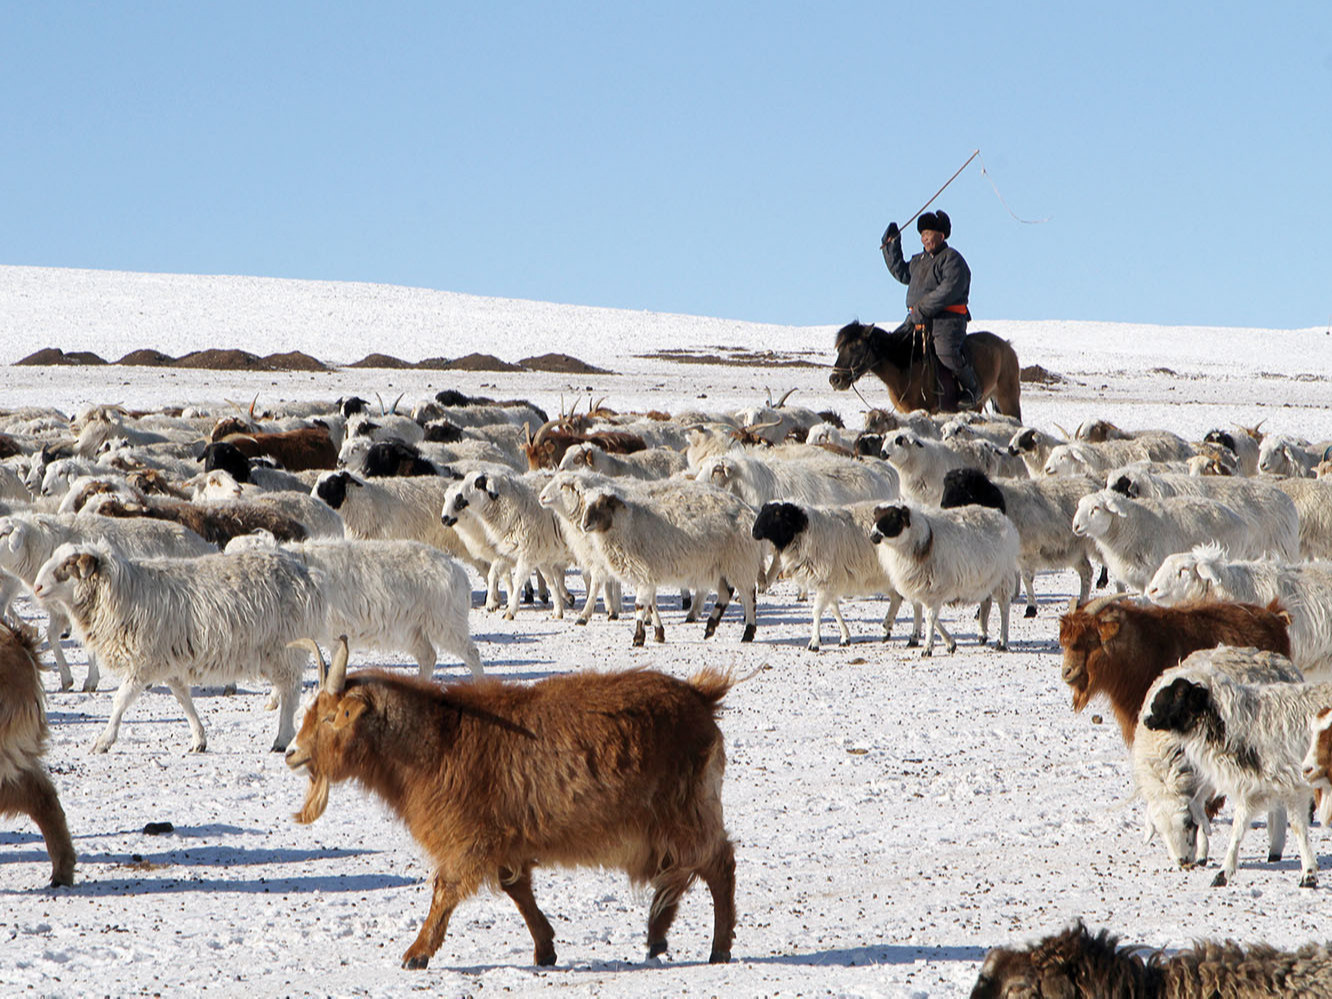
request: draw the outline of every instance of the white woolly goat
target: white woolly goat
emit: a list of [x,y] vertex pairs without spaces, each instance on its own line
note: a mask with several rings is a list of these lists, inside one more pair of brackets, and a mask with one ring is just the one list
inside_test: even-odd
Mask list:
[[345,536],[354,539],[395,539],[416,540],[436,547],[471,565],[484,577],[489,571],[489,564],[474,557],[457,533],[440,522],[440,513],[447,491],[455,480],[432,476],[365,479],[343,470],[322,473],[312,490],[312,495],[326,503],[343,518]]
[[508,606],[503,616],[508,620],[514,620],[521,598],[522,584],[533,570],[540,571],[552,586],[555,618],[562,618],[567,594],[563,582],[564,573],[572,558],[556,515],[540,505],[535,484],[544,482],[513,474],[486,472],[471,472],[447,492],[441,507],[441,520],[446,527],[455,527],[473,517],[482,526],[486,542],[494,554],[492,573],[496,563],[512,566]]
[[[1168,731],[1151,731],[1141,721],[1159,691],[1179,676],[1194,670],[1209,669],[1221,672],[1240,683],[1302,682],[1304,676],[1281,654],[1254,649],[1222,646],[1195,652],[1157,679],[1146,693],[1130,751],[1132,775],[1136,794],[1143,799],[1146,811],[1144,842],[1149,842],[1154,833],[1161,837],[1173,861],[1184,869],[1206,865],[1211,827],[1205,808],[1217,791],[1187,759],[1179,733]],[[1287,818],[1284,808],[1277,806],[1268,811],[1269,861],[1279,861],[1284,848]]]
[[1195,545],[1215,541],[1240,557],[1262,555],[1262,549],[1252,543],[1249,522],[1224,503],[1200,497],[1172,497],[1159,500],[1134,500],[1107,489],[1082,497],[1072,522],[1075,535],[1093,538],[1108,570],[1119,582],[1137,592],[1142,592],[1161,563],[1168,555],[1189,550]]
[[755,511],[733,495],[718,489],[685,481],[670,488],[662,486],[649,497],[619,486],[588,494],[580,525],[616,577],[634,586],[636,600],[635,645],[644,644],[646,616],[652,617],[656,642],[666,640],[656,600],[657,589],[666,583],[716,592],[716,600],[705,627],[704,638],[710,637],[729,602],[733,586],[743,604],[745,624],[741,642],[752,641],[756,627],[756,590],[764,559],[763,547],[749,535]]
[[984,440],[957,442],[955,447],[940,441],[925,439],[909,431],[898,431],[884,438],[882,454],[898,474],[902,497],[910,502],[937,507],[942,497],[944,477],[948,471],[958,468],[975,468],[992,477],[996,475],[1004,456],[997,447]]
[[1176,732],[1189,762],[1231,802],[1234,809],[1231,838],[1223,864],[1212,885],[1220,888],[1234,881],[1239,849],[1252,818],[1261,810],[1276,805],[1284,806],[1299,847],[1302,862],[1301,887],[1317,886],[1317,861],[1309,837],[1309,819],[1313,802],[1313,788],[1303,778],[1303,763],[1308,746],[1311,721],[1320,709],[1332,706],[1332,684],[1284,683],[1253,685],[1238,683],[1216,671],[1202,670],[1175,677],[1159,688],[1140,718],[1148,730]]
[[[888,640],[902,598],[893,586],[869,536],[874,524],[874,512],[880,504],[873,501],[834,508],[779,502],[766,503],[756,516],[751,533],[756,540],[769,540],[778,551],[768,578],[779,572],[805,589],[813,590],[811,634],[807,649],[817,652],[821,646],[821,618],[829,605],[840,630],[840,646],[850,645],[850,631],[840,611],[839,598],[846,596],[887,596],[890,604],[883,620],[884,640]],[[914,625],[909,645],[918,644],[922,612],[916,604]]]
[[294,735],[294,719],[305,655],[286,646],[301,637],[321,633],[326,614],[320,587],[298,560],[282,554],[254,553],[186,559],[129,560],[103,545],[61,545],[38,572],[33,589],[39,599],[60,604],[102,664],[122,677],[106,728],[93,745],[93,752],[106,752],[115,741],[124,712],[151,683],[164,682],[182,705],[193,734],[192,752],[206,749],[206,735],[189,695],[190,682],[222,684],[257,675],[272,682],[278,701],[279,725],[273,751],[283,750]]
[[1250,524],[1250,548],[1282,558],[1295,559],[1299,552],[1300,521],[1296,506],[1289,496],[1272,483],[1242,478],[1163,473],[1141,468],[1127,468],[1108,473],[1107,486],[1132,498],[1162,499],[1175,496],[1200,496],[1226,504]]
[[[586,591],[585,602],[576,619],[576,624],[585,625],[592,616],[598,594],[603,594],[607,619],[618,619],[622,598],[621,586],[598,549],[580,527],[585,510],[585,496],[589,491],[609,487],[613,479],[593,473],[564,471],[555,473],[542,489],[538,497],[539,505],[553,512],[561,520],[564,537],[574,561],[582,571]],[[696,613],[696,602],[690,609]]]
[[1288,478],[1273,479],[1271,484],[1291,498],[1299,517],[1299,554],[1307,559],[1332,559],[1332,482],[1326,479]]
[[1304,442],[1292,436],[1283,434],[1273,434],[1263,438],[1259,449],[1258,470],[1262,475],[1304,478],[1312,478],[1314,467],[1322,456],[1310,451]]
[[1180,437],[1162,432],[1152,436],[1141,436],[1125,440],[1109,440],[1098,443],[1071,443],[1059,445],[1051,449],[1042,471],[1047,475],[1089,475],[1099,479],[1113,469],[1139,461],[1161,461],[1186,460],[1195,453],[1195,449]]
[[772,500],[781,499],[818,505],[834,505],[871,500],[886,502],[898,496],[897,472],[882,462],[872,464],[834,455],[816,448],[817,457],[795,460],[770,460],[734,452],[703,459],[695,468],[696,481],[726,490],[755,509]]
[[1156,604],[1171,606],[1205,600],[1225,600],[1264,605],[1276,599],[1291,617],[1289,628],[1292,662],[1312,679],[1332,679],[1332,563],[1288,563],[1271,560],[1241,560],[1229,558],[1220,545],[1208,544],[1166,557],[1150,581],[1144,594]]
[[[42,566],[62,544],[101,542],[130,557],[195,557],[217,552],[216,547],[189,529],[174,523],[144,518],[119,519],[90,515],[22,513],[0,518],[0,570],[16,583],[3,586],[6,610],[19,581],[31,589]],[[47,638],[59,673],[61,690],[72,690],[73,677],[61,645],[61,636],[70,623],[60,606],[45,607],[48,613]],[[96,656],[89,650],[87,675],[82,689],[86,692],[96,690],[100,679]]]
[[479,653],[468,629],[472,590],[465,570],[451,557],[433,546],[409,540],[320,540],[279,546],[267,531],[262,536],[248,535],[233,539],[226,548],[227,555],[265,550],[287,552],[318,573],[313,576],[323,592],[327,615],[323,631],[318,636],[331,646],[343,635],[352,649],[405,650],[417,662],[421,679],[429,679],[434,672],[439,648],[455,654],[475,676],[484,675]]
[[1007,444],[1008,455],[1021,458],[1027,469],[1030,477],[1035,478],[1044,475],[1045,464],[1051,451],[1065,442],[1043,431],[1033,428],[1022,428],[1013,433]]
[[1016,528],[1004,514],[988,507],[967,506],[946,510],[924,510],[916,506],[898,505],[876,509],[871,541],[878,545],[878,555],[895,589],[905,598],[925,606],[927,635],[923,655],[931,656],[936,630],[945,641],[949,652],[955,651],[957,642],[938,619],[944,603],[980,601],[980,643],[988,640],[988,617],[992,598],[999,602],[1001,633],[996,648],[1008,649],[1009,608],[1018,573],[1020,541]]
[[609,477],[623,477],[647,480],[660,480],[685,471],[687,466],[684,454],[668,448],[658,447],[624,455],[612,454],[591,443],[582,443],[570,447],[565,453],[558,466],[559,471],[585,470]]

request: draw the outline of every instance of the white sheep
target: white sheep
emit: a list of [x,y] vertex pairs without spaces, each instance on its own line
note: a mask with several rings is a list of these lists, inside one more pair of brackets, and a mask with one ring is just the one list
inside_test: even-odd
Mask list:
[[194,497],[196,501],[213,502],[242,501],[275,510],[301,523],[305,528],[310,539],[341,538],[346,537],[346,528],[341,516],[321,499],[305,491],[257,489],[247,489],[224,470],[214,469],[201,477],[195,484]]
[[404,650],[417,662],[421,679],[432,677],[439,648],[455,654],[478,677],[484,674],[479,654],[469,632],[471,586],[465,570],[447,554],[430,545],[408,540],[319,540],[278,546],[269,533],[266,537],[242,536],[227,544],[227,555],[245,551],[283,550],[318,572],[314,577],[323,593],[327,614],[324,630],[318,635],[330,646],[342,635],[353,649]]
[[[1143,799],[1146,810],[1144,843],[1155,834],[1161,837],[1173,861],[1184,868],[1206,865],[1211,828],[1206,807],[1217,791],[1187,759],[1179,732],[1150,730],[1141,722],[1158,692],[1176,678],[1193,670],[1208,669],[1219,671],[1241,683],[1301,682],[1304,676],[1283,655],[1251,648],[1218,647],[1196,651],[1158,678],[1146,693],[1130,751],[1131,765],[1135,794]],[[1277,806],[1269,810],[1267,821],[1270,861],[1279,860],[1284,849],[1287,821],[1285,809]]]
[[821,449],[813,449],[818,457],[797,460],[767,459],[752,455],[732,452],[703,459],[695,468],[695,481],[724,489],[755,509],[772,500],[781,499],[817,505],[832,505],[870,500],[886,502],[898,496],[897,472],[883,462],[869,463],[836,456]]
[[1258,470],[1262,475],[1304,478],[1312,478],[1314,467],[1323,456],[1310,451],[1306,443],[1290,435],[1282,434],[1272,434],[1263,439],[1259,447]]
[[1262,555],[1261,548],[1252,544],[1250,523],[1228,506],[1215,500],[1190,496],[1135,500],[1107,488],[1083,497],[1079,502],[1072,524],[1075,534],[1093,539],[1109,572],[1122,584],[1142,593],[1161,563],[1168,555],[1187,550],[1198,544],[1216,541],[1240,557]]
[[1004,456],[997,447],[984,439],[958,442],[956,446],[923,438],[909,431],[898,431],[884,438],[882,455],[898,473],[902,497],[910,502],[937,507],[942,497],[944,475],[955,468],[975,468],[992,477],[996,474]]
[[1020,541],[1016,528],[1004,514],[984,506],[967,506],[946,510],[925,510],[911,505],[888,505],[875,510],[875,523],[870,538],[879,547],[878,555],[895,589],[905,598],[925,607],[927,636],[923,656],[931,656],[936,630],[944,640],[950,653],[956,650],[956,641],[938,619],[944,603],[981,601],[980,642],[988,640],[988,615],[992,598],[999,602],[1001,633],[996,648],[1008,648],[1009,608],[1018,573]]
[[622,455],[612,454],[591,443],[581,443],[570,447],[561,458],[558,469],[562,471],[585,470],[609,477],[626,477],[647,480],[663,479],[685,471],[687,466],[684,453],[663,447],[649,448],[635,453]]
[[[159,556],[194,557],[217,552],[216,547],[189,529],[174,523],[144,518],[119,519],[90,515],[22,513],[0,518],[0,568],[7,577],[32,588],[41,567],[62,544],[101,542],[130,557],[143,558]],[[47,639],[59,673],[61,690],[72,690],[73,678],[61,644],[61,635],[67,630],[69,622],[60,607],[48,607]],[[84,692],[96,690],[100,677],[96,659],[90,650]],[[5,608],[15,587],[6,587]]]
[[[814,593],[809,651],[818,651],[821,646],[821,618],[829,605],[840,630],[840,645],[850,645],[851,637],[838,602],[844,596],[887,596],[890,604],[883,620],[884,640],[888,640],[902,598],[892,584],[868,535],[874,524],[874,512],[880,504],[870,501],[839,509],[782,502],[767,503],[757,514],[751,532],[754,539],[770,541],[778,551],[769,577],[779,572]],[[917,645],[921,621],[920,605],[915,606],[915,623],[909,645]]]
[[1225,600],[1264,605],[1276,600],[1290,615],[1289,635],[1292,662],[1313,679],[1332,679],[1332,563],[1288,563],[1269,559],[1243,560],[1229,558],[1220,545],[1196,545],[1191,551],[1172,554],[1163,561],[1145,589],[1145,595],[1156,604],[1171,606],[1204,600]]
[[1239,683],[1216,671],[1202,670],[1174,677],[1158,689],[1140,719],[1147,729],[1177,733],[1188,760],[1231,802],[1234,810],[1230,843],[1213,887],[1225,886],[1234,880],[1240,846],[1252,819],[1262,808],[1283,805],[1298,843],[1302,862],[1301,887],[1317,886],[1317,861],[1309,837],[1309,819],[1313,803],[1313,788],[1303,778],[1303,763],[1309,742],[1310,722],[1319,710],[1332,705],[1332,684],[1282,683],[1255,685]]
[[298,561],[284,554],[254,553],[184,559],[129,560],[104,545],[61,545],[38,572],[33,589],[39,599],[60,604],[100,662],[121,678],[106,728],[93,745],[93,752],[105,753],[115,741],[124,712],[151,683],[164,682],[182,705],[193,735],[191,750],[200,753],[206,749],[206,734],[190,698],[189,683],[227,683],[258,674],[272,682],[278,701],[279,725],[273,751],[282,751],[294,735],[294,716],[305,655],[286,646],[304,636],[321,633],[326,613],[320,586]]
[[[585,625],[592,616],[598,594],[603,594],[607,619],[618,620],[622,597],[621,586],[598,549],[580,527],[585,510],[585,496],[589,491],[611,486],[613,479],[595,473],[563,471],[552,476],[538,495],[538,503],[559,517],[563,526],[563,535],[575,562],[582,572],[585,584],[585,602],[576,619],[576,624]],[[696,603],[690,609],[696,615]]]
[[1161,461],[1186,460],[1195,453],[1195,449],[1176,435],[1159,432],[1153,435],[1140,436],[1130,439],[1109,440],[1097,443],[1078,442],[1061,444],[1051,449],[1042,471],[1047,475],[1089,475],[1099,479],[1113,469],[1139,461]]
[[715,591],[717,596],[704,631],[705,639],[713,634],[734,589],[742,602],[745,624],[741,642],[752,641],[756,627],[756,591],[764,560],[763,547],[749,535],[755,511],[731,494],[718,489],[685,481],[656,492],[650,498],[617,486],[586,494],[584,514],[580,525],[616,577],[633,586],[637,602],[633,645],[643,645],[646,616],[652,618],[655,641],[665,641],[665,630],[657,607],[656,592],[664,583]]
[[1332,481],[1326,479],[1287,477],[1271,480],[1271,484],[1291,498],[1299,517],[1299,554],[1305,559],[1332,559]]

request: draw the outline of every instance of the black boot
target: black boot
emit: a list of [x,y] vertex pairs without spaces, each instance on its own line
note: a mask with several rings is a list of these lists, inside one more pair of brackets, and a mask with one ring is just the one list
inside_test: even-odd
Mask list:
[[955,374],[959,386],[958,399],[959,409],[973,409],[978,407],[981,401],[982,391],[975,370],[969,362],[965,361]]

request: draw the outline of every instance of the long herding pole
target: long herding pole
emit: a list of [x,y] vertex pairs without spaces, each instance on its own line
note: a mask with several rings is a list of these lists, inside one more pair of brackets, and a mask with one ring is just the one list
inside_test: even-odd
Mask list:
[[945,183],[935,193],[925,204],[902,225],[900,229],[905,230],[921,215],[966,168],[970,163],[980,155],[979,147],[971,155]]

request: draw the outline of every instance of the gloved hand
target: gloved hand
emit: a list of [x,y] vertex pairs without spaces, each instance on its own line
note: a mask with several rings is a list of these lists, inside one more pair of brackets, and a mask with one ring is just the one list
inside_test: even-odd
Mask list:
[[885,245],[891,241],[900,237],[900,231],[896,222],[892,222],[888,226],[883,235],[881,245]]
[[917,327],[921,327],[925,325],[927,321],[918,306],[913,306],[909,311],[908,320],[911,324]]

